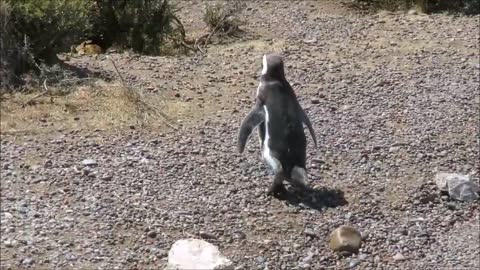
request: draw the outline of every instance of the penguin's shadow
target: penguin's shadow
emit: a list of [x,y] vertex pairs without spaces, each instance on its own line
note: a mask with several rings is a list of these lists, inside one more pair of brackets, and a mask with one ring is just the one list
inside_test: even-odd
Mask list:
[[296,187],[290,186],[289,188],[284,190],[277,198],[285,201],[292,205],[304,208],[310,208],[319,211],[324,208],[335,208],[341,206],[347,205],[348,203],[344,197],[344,192],[338,189],[332,189],[323,187],[318,189],[306,186],[304,187]]

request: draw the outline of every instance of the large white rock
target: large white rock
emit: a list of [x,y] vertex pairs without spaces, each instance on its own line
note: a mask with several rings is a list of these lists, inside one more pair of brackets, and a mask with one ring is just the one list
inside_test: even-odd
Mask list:
[[464,201],[470,201],[475,200],[479,198],[480,187],[476,184],[471,181],[468,175],[457,174],[453,173],[438,173],[435,177],[435,181],[438,188],[442,191],[448,192],[449,196],[454,199]]
[[171,270],[220,270],[233,270],[234,268],[233,263],[228,259],[222,255],[216,246],[200,239],[182,239],[175,242],[170,249],[168,256],[168,264],[166,269]]

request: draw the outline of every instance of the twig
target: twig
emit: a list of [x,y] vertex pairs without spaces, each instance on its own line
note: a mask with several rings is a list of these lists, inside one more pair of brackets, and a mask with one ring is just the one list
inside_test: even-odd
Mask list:
[[223,25],[228,16],[229,15],[224,15],[217,25],[214,28],[209,34],[206,39],[204,44],[204,48],[206,48],[210,40],[214,33],[218,31],[219,26]]
[[199,42],[201,40],[207,37],[208,37],[209,33],[208,33],[206,34],[205,34],[196,39],[195,42],[194,47],[198,48],[198,49],[202,54],[206,53],[201,49]]
[[24,108],[28,105],[30,105],[32,101],[48,93],[49,92],[48,88],[46,84],[46,80],[45,78],[43,85],[43,86],[45,90],[45,91],[35,96],[22,105],[22,108]]
[[188,46],[185,42],[184,40],[176,39],[178,38],[168,37],[176,43],[181,45],[185,48],[195,52],[199,49],[196,49],[193,47]]
[[126,87],[126,84],[123,78],[116,65],[114,61],[107,55],[106,57],[111,61],[121,81],[123,86]]

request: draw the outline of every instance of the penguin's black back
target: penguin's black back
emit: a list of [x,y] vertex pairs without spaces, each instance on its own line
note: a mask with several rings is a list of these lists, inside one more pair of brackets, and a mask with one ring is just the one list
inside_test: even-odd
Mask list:
[[299,115],[299,104],[293,90],[286,80],[269,80],[267,79],[262,80],[263,89],[267,95],[263,103],[267,107],[268,113],[268,132],[269,138],[268,145],[272,155],[280,161],[285,172],[289,173],[294,166],[299,166],[305,169],[306,157],[306,138],[303,127],[303,123]]

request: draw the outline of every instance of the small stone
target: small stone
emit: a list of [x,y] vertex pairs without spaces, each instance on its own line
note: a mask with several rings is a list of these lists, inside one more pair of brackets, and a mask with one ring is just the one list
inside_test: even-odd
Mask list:
[[28,257],[27,257],[23,259],[22,262],[23,265],[32,265],[34,261],[32,258]]
[[7,220],[14,218],[13,217],[13,215],[12,214],[8,212],[4,212],[4,219]]
[[258,256],[256,259],[257,262],[261,264],[263,264],[265,262],[265,258],[261,256]]
[[310,264],[313,258],[314,254],[313,252],[309,252],[307,256],[302,259],[301,264],[304,265]]
[[452,210],[456,210],[456,204],[453,202],[448,202],[446,205],[448,209]]
[[305,235],[313,238],[316,237],[316,233],[311,229],[305,229],[304,231]]
[[412,9],[408,11],[408,15],[417,15],[417,11],[414,9]]
[[448,173],[437,173],[435,176],[435,182],[438,188],[442,191],[448,191],[448,182],[452,179],[468,180],[468,176],[454,174]]
[[400,147],[396,146],[392,146],[394,147],[390,147],[389,150],[390,153],[394,153],[399,151]]
[[83,165],[88,166],[93,166],[97,164],[97,162],[93,159],[84,159],[82,162]]
[[210,233],[204,231],[200,231],[199,234],[199,236],[203,239],[215,239],[218,238],[214,235]]
[[358,257],[359,260],[364,261],[367,259],[368,255],[366,254],[360,254]]
[[317,39],[315,38],[311,38],[313,39],[306,39],[302,41],[307,44],[312,44],[317,42]]
[[320,100],[316,98],[312,98],[311,101],[312,104],[319,104],[320,102]]
[[17,241],[16,240],[8,239],[5,242],[4,240],[5,247],[9,248],[14,247],[17,245]]
[[266,240],[263,240],[263,243],[266,245],[268,245],[272,243],[273,241],[268,239],[264,239]]
[[359,261],[355,259],[351,260],[349,264],[349,268],[353,268],[359,264]]
[[233,263],[228,259],[222,255],[216,246],[200,239],[182,239],[175,242],[170,249],[168,256],[168,264],[166,269],[184,270],[191,269],[233,270],[234,268]]
[[401,253],[398,253],[393,256],[393,260],[398,261],[402,261],[406,259]]
[[480,187],[476,184],[470,181],[470,177],[467,175],[458,174],[454,173],[438,173],[435,177],[435,182],[438,188],[442,191],[448,191],[449,196],[454,199],[462,201],[471,201],[475,200],[479,198]]
[[111,175],[105,175],[101,177],[101,180],[108,181],[109,181],[113,178],[112,177]]
[[149,231],[147,234],[147,236],[151,238],[155,238],[157,236],[157,232],[152,230],[153,231]]
[[330,239],[329,246],[333,251],[340,252],[344,252],[357,253],[361,245],[361,235],[359,231],[352,227],[347,225],[343,225],[333,231],[330,235]]

